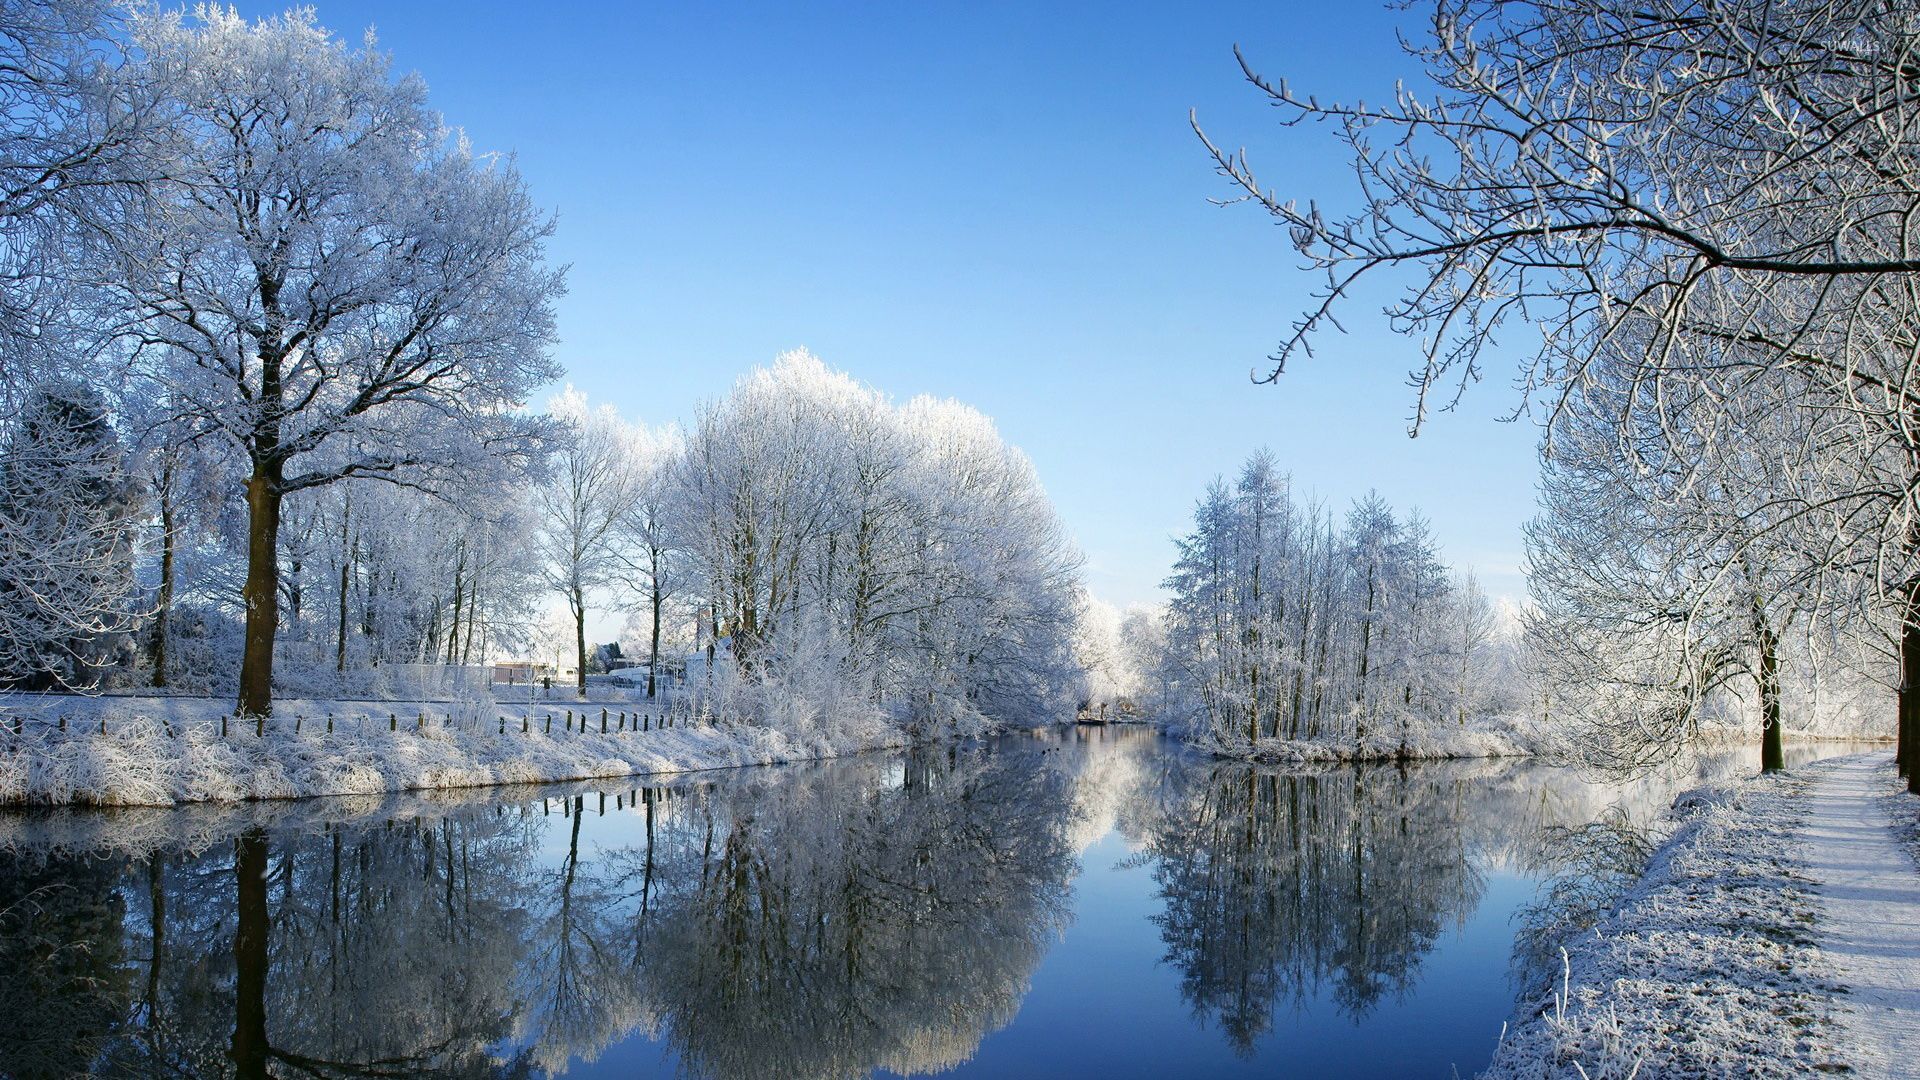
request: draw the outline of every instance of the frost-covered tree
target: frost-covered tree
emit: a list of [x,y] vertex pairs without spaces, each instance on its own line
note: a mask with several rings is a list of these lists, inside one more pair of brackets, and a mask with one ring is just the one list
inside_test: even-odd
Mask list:
[[[428,492],[373,480],[354,480],[304,492],[288,500],[284,511],[281,579],[282,637],[277,685],[317,694],[391,692],[426,689],[416,684],[393,684],[380,670],[390,664],[468,666],[484,663],[491,650],[521,640],[544,582],[536,548],[527,542],[536,517],[517,469],[480,469]],[[471,682],[436,685],[436,693],[474,686]]]
[[531,430],[515,410],[528,390],[556,374],[547,354],[560,278],[542,262],[550,221],[535,209],[510,162],[476,154],[430,111],[418,77],[394,77],[387,57],[371,48],[350,49],[299,11],[256,23],[211,5],[189,15],[145,9],[132,19],[128,80],[161,89],[156,120],[165,179],[140,196],[117,199],[94,220],[109,300],[134,320],[144,375],[198,425],[246,461],[247,575],[242,588],[246,629],[237,706],[250,715],[271,711],[274,637],[280,623],[281,506],[288,496],[360,476],[429,488],[479,458],[525,453]]
[[1910,358],[1920,323],[1911,232],[1920,164],[1909,58],[1920,41],[1920,21],[1905,7],[1820,0],[1631,4],[1610,0],[1544,5],[1497,0],[1438,0],[1428,34],[1411,48],[1434,92],[1402,91],[1386,106],[1328,104],[1245,70],[1289,123],[1330,119],[1362,182],[1364,204],[1353,215],[1331,216],[1261,187],[1243,155],[1208,148],[1238,190],[1289,226],[1298,249],[1327,276],[1323,293],[1280,346],[1279,364],[1304,349],[1359,280],[1395,266],[1413,270],[1412,283],[1388,317],[1425,341],[1413,426],[1485,373],[1502,330],[1525,321],[1542,335],[1542,348],[1520,352],[1518,383],[1555,418],[1599,378],[1625,385],[1624,401],[1680,446],[1746,439],[1747,418],[1772,405],[1818,409],[1830,420],[1797,447],[1789,470],[1802,484],[1766,490],[1773,511],[1838,527],[1838,542],[1809,548],[1826,591],[1874,595],[1901,628],[1899,732],[1920,735],[1920,470]]
[[1176,674],[1168,659],[1166,610],[1159,606],[1131,606],[1124,612],[1119,629],[1118,649],[1123,667],[1132,672],[1136,679],[1136,706],[1148,716],[1166,716],[1171,709]]
[[[1788,504],[1821,485],[1811,457],[1799,449],[1825,439],[1822,411],[1757,395],[1710,405],[1717,414],[1738,413],[1740,438],[1689,423],[1702,412],[1676,390],[1659,422],[1624,402],[1633,389],[1625,379],[1597,378],[1570,399],[1554,424],[1541,483],[1541,513],[1527,531],[1534,608],[1528,621],[1532,651],[1588,757],[1629,771],[1665,760],[1689,742],[1713,696],[1738,682],[1753,689],[1761,721],[1762,768],[1784,768],[1782,667],[1789,635],[1837,619],[1859,619],[1858,597],[1834,587],[1849,575],[1835,573],[1833,539],[1846,533]],[[1713,393],[1710,385],[1696,384],[1695,396]]]
[[217,442],[203,441],[165,397],[136,396],[123,404],[132,444],[133,469],[147,494],[147,527],[142,549],[143,560],[150,566],[151,596],[147,621],[142,632],[149,668],[149,682],[156,687],[170,686],[180,664],[174,627],[180,604],[208,600],[206,586],[215,575],[208,572],[207,556],[221,548],[222,491],[235,481],[236,459]]
[[634,487],[619,527],[624,568],[630,576],[630,589],[642,606],[636,614],[644,614],[648,646],[647,693],[650,699],[658,694],[662,640],[668,616],[689,588],[686,560],[677,532],[675,468],[685,452],[685,436],[675,425],[651,430],[643,425],[632,429],[628,452],[633,456]]
[[1457,722],[1463,726],[1470,715],[1494,697],[1489,688],[1479,684],[1475,676],[1493,667],[1492,651],[1500,644],[1500,622],[1493,604],[1473,571],[1469,570],[1457,576],[1451,590],[1456,600],[1451,617],[1451,649],[1454,665],[1454,692]]
[[[1363,188],[1360,209],[1338,217],[1261,186],[1245,155],[1207,145],[1220,169],[1244,195],[1288,226],[1297,249],[1328,277],[1318,304],[1298,321],[1277,354],[1279,364],[1306,348],[1360,280],[1403,266],[1416,275],[1389,315],[1399,328],[1426,335],[1415,425],[1427,414],[1431,394],[1474,381],[1499,331],[1522,320],[1541,328],[1551,347],[1522,358],[1527,386],[1553,387],[1578,374],[1628,320],[1644,316],[1659,333],[1643,374],[1658,369],[1666,340],[1686,337],[1699,290],[1736,284],[1759,294],[1797,293],[1806,279],[1872,281],[1920,270],[1911,248],[1920,107],[1912,100],[1907,59],[1920,35],[1920,23],[1902,7],[1833,0],[1628,3],[1600,0],[1545,5],[1507,0],[1433,0],[1425,32],[1405,40],[1431,91],[1402,88],[1384,105],[1330,103],[1259,75],[1243,56],[1245,76],[1290,125],[1324,120],[1345,148]],[[1770,317],[1762,303],[1751,308],[1757,323]]]
[[880,712],[919,726],[948,721],[1023,721],[1060,710],[1071,694],[1078,560],[1028,462],[978,412],[952,402],[919,399],[901,407],[803,352],[742,378],[728,397],[706,408],[690,431],[677,472],[680,544],[686,555],[690,596],[713,620],[712,649],[726,641],[730,669],[790,700],[797,684],[840,701],[841,710]]
[[91,319],[83,300],[90,277],[81,256],[80,226],[109,201],[136,197],[157,171],[146,144],[152,103],[150,89],[109,61],[117,24],[113,6],[101,0],[22,0],[0,6],[0,402],[17,407],[16,393],[47,374],[67,371],[93,354],[104,332],[116,321]]
[[549,404],[549,415],[558,427],[549,459],[549,473],[535,491],[534,503],[538,517],[536,539],[549,586],[563,596],[573,622],[578,694],[585,697],[588,654],[585,628],[590,598],[613,584],[622,563],[624,532],[640,491],[643,464],[631,430],[610,405],[591,409],[584,394],[570,387]]
[[0,665],[9,684],[35,689],[92,687],[136,621],[139,598],[133,563],[138,530],[139,492],[128,472],[126,452],[100,395],[82,384],[54,380],[31,390],[20,413],[4,425],[5,443],[0,448]]
[[1100,710],[1132,704],[1141,689],[1142,679],[1122,641],[1123,613],[1114,606],[1089,595],[1083,598],[1075,646],[1076,657],[1085,674],[1087,684],[1086,703],[1090,709]]
[[[1173,595],[1166,611],[1162,680],[1171,717],[1204,745],[1246,751],[1265,739],[1345,740],[1408,752],[1421,732],[1443,718],[1492,701],[1467,693],[1490,662],[1485,596],[1457,594],[1423,520],[1415,514],[1403,521],[1374,493],[1355,503],[1339,527],[1321,508],[1297,501],[1271,455],[1263,451],[1251,457],[1233,485],[1217,480],[1196,506],[1194,531],[1177,540],[1180,554],[1166,585]],[[1480,629],[1457,629],[1467,620]]]

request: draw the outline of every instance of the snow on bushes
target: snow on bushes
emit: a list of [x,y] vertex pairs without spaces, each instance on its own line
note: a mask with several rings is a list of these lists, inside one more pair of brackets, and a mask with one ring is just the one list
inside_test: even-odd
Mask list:
[[1796,1077],[1839,1069],[1831,1019],[1833,987],[1823,979],[1823,963],[1810,935],[1819,905],[1803,874],[1804,775],[1772,777],[1687,792],[1674,802],[1679,828],[1654,854],[1642,879],[1593,931],[1566,946],[1556,986],[1539,989],[1523,1019],[1505,1033],[1483,1080],[1623,1080],[1627,1078]]
[[169,720],[157,701],[108,706],[64,729],[42,718],[7,717],[0,724],[0,804],[144,806],[334,795],[369,795],[413,790],[622,777],[824,758],[904,743],[896,729],[872,717],[833,724],[790,724],[781,728],[714,720],[683,709],[671,716],[671,726],[646,731],[599,729],[598,717],[583,711],[571,723],[555,708],[549,732],[545,713],[501,719],[490,711],[429,715],[425,722],[398,703],[394,712],[338,714],[329,733],[326,720],[309,712],[297,727],[291,711],[267,722],[263,733],[251,720],[230,720],[225,736],[217,719]]

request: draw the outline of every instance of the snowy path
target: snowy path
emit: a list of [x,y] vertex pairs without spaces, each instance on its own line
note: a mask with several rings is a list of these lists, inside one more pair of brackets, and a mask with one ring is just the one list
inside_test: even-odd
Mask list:
[[1820,769],[1809,795],[1807,830],[1808,871],[1814,879],[1826,915],[1817,932],[1820,948],[1832,965],[1838,982],[1850,989],[1839,1012],[1844,1046],[1860,1077],[1920,1077],[1920,871],[1893,831],[1884,808],[1889,756],[1877,753],[1840,759]]

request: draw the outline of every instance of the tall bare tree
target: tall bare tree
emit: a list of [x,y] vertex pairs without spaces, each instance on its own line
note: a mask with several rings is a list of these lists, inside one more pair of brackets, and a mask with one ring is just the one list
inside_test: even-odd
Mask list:
[[1911,59],[1920,43],[1920,13],[1864,0],[1663,0],[1650,4],[1597,0],[1544,4],[1507,0],[1437,0],[1428,32],[1412,49],[1432,92],[1401,91],[1385,106],[1331,104],[1241,67],[1288,124],[1329,121],[1361,180],[1362,204],[1353,214],[1334,217],[1261,186],[1245,154],[1205,145],[1237,191],[1288,225],[1298,251],[1325,277],[1321,293],[1280,344],[1270,378],[1327,326],[1360,280],[1400,266],[1413,282],[1386,314],[1397,328],[1422,337],[1426,360],[1415,373],[1414,430],[1489,371],[1502,331],[1526,324],[1543,338],[1514,371],[1526,401],[1539,396],[1554,417],[1595,377],[1594,365],[1626,358],[1624,407],[1668,424],[1675,394],[1696,403],[1685,437],[1741,438],[1739,413],[1717,408],[1733,398],[1785,393],[1843,411],[1854,433],[1800,475],[1822,477],[1822,488],[1780,492],[1795,514],[1845,519],[1848,549],[1866,537],[1871,555],[1833,568],[1864,573],[1906,626],[1899,731],[1920,731],[1920,472],[1911,358],[1917,351],[1915,210],[1920,209],[1920,114]]
[[109,253],[109,291],[136,318],[144,372],[202,427],[227,441],[245,458],[248,529],[244,648],[237,708],[248,715],[270,713],[278,610],[281,503],[291,493],[363,476],[429,488],[479,457],[521,456],[533,448],[534,429],[514,411],[529,389],[557,374],[547,354],[561,277],[542,262],[551,221],[536,210],[511,163],[476,154],[427,108],[424,84],[415,76],[393,77],[387,57],[371,48],[350,49],[299,11],[255,24],[211,6],[194,15],[146,10],[132,20],[133,57],[127,66],[140,84],[160,87],[166,180],[151,199],[120,198],[94,238]]

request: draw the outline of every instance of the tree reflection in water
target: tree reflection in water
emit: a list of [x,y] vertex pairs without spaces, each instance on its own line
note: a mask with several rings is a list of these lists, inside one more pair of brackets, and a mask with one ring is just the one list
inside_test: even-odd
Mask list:
[[1200,1019],[1216,1022],[1236,1051],[1247,1055],[1272,1024],[1275,1009],[1326,992],[1342,1012],[1358,1020],[1387,995],[1404,993],[1413,985],[1422,960],[1443,931],[1462,922],[1478,905],[1484,883],[1470,859],[1462,804],[1466,774],[1448,769],[1359,768],[1323,773],[1284,773],[1244,764],[1175,769],[1147,831],[1142,859],[1150,862],[1164,904],[1158,922],[1169,962],[1182,974],[1182,995]]
[[27,1080],[85,1075],[95,1049],[115,1031],[126,1013],[134,990],[125,965],[124,902],[116,887],[126,869],[125,860],[110,858],[49,859],[32,853],[0,853],[0,1019],[0,1074]]
[[982,1037],[1011,1020],[1035,967],[1068,918],[1068,883],[1076,867],[1065,837],[1070,791],[1058,773],[1033,767],[1031,753],[963,757],[935,750],[911,753],[903,762],[862,764],[863,772],[895,771],[897,783],[813,774],[801,782],[768,784],[740,803],[730,821],[716,821],[705,812],[680,825],[687,835],[675,860],[651,948],[640,950],[648,983],[664,992],[665,1019],[683,1063],[696,1076],[857,1077],[878,1066],[904,1074],[938,1071],[969,1058]]
[[[663,1037],[693,1076],[821,1077],[938,1070],[970,1057],[982,1036],[1011,1020],[1033,970],[1069,917],[1071,792],[1068,780],[1018,743],[984,752],[930,751],[804,770],[743,773],[722,785],[633,791],[638,828],[625,828],[628,793],[574,793],[559,799],[357,823],[297,821],[243,828],[235,838],[193,851],[162,846],[147,854],[101,857],[54,849],[0,853],[0,1076],[511,1077],[556,1073],[633,1034]],[[620,831],[582,828],[611,809]]]

